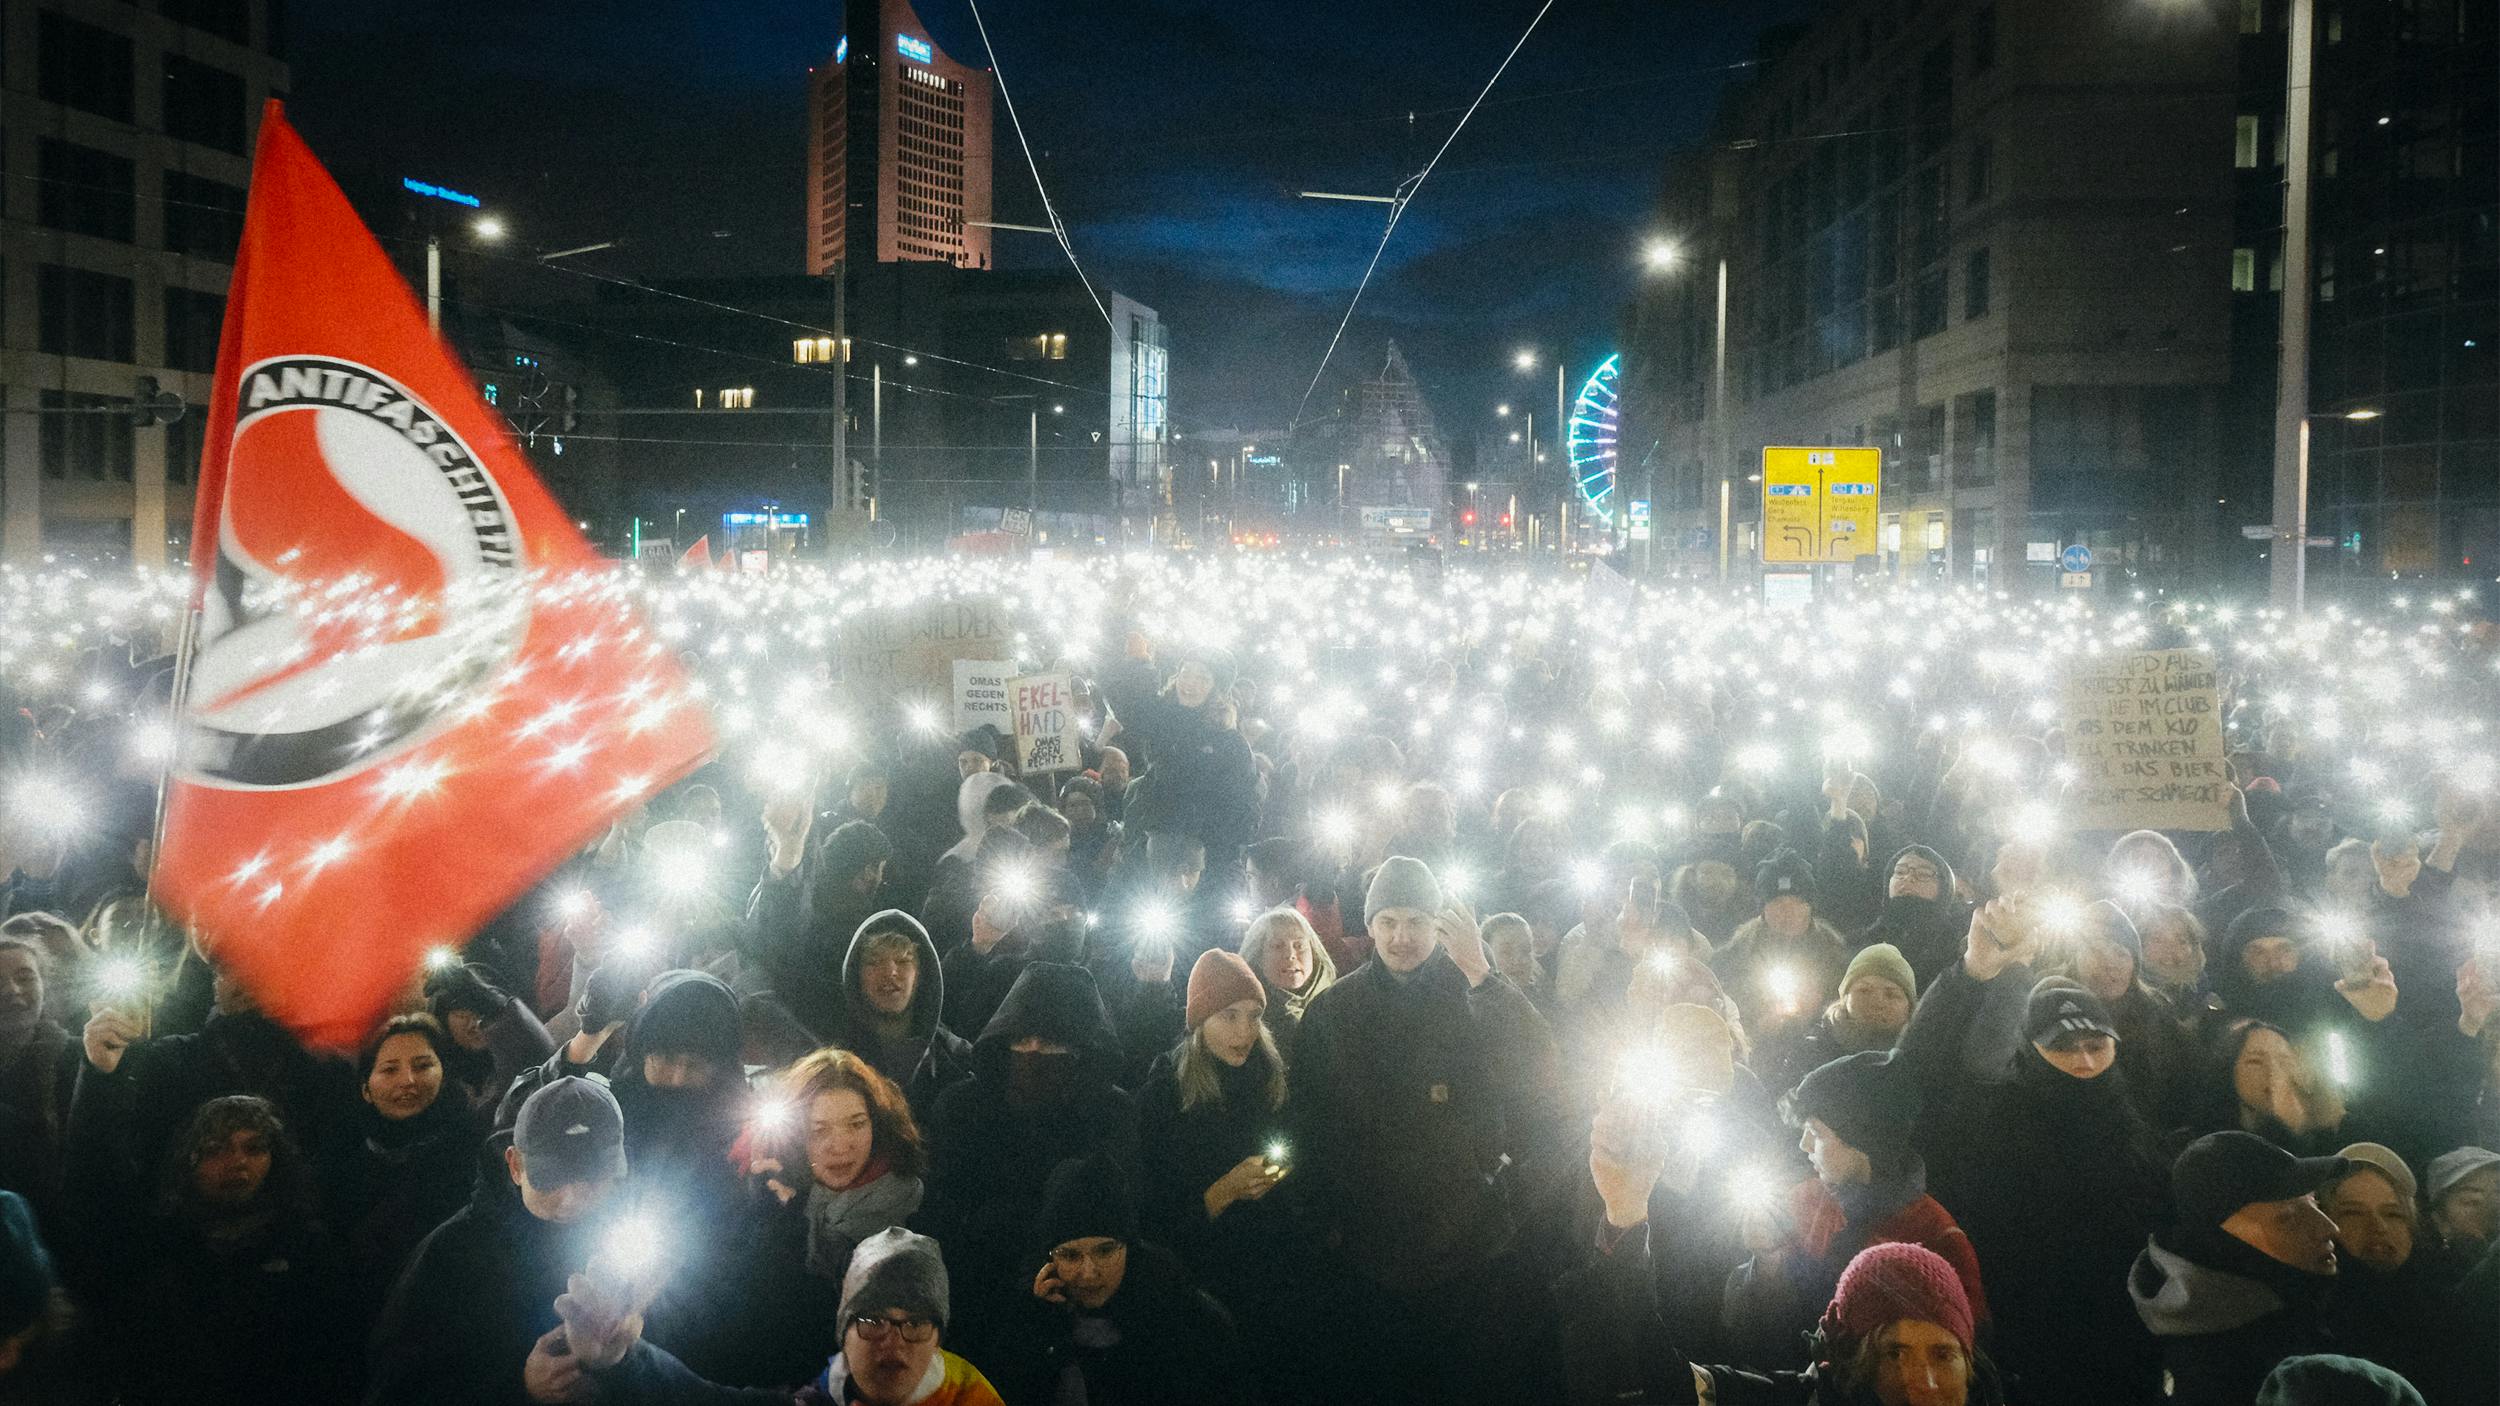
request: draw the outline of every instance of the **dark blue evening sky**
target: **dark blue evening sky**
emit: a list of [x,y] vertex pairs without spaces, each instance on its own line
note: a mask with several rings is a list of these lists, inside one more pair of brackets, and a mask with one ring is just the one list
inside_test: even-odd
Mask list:
[[[1175,422],[1270,427],[1290,416],[1377,240],[1385,207],[1296,199],[1299,187],[1386,193],[1427,159],[1535,10],[1534,0],[1216,4],[1193,0],[989,0],[982,13],[1042,172],[1090,275],[1161,310],[1173,342]],[[294,120],[340,170],[417,175],[479,193],[540,249],[622,237],[598,269],[645,278],[799,269],[805,70],[831,52],[840,12],[824,1],[370,0],[293,8]],[[1514,346],[1567,346],[1578,369],[1608,351],[1668,153],[1699,139],[1724,83],[1743,80],[1763,26],[1804,13],[1810,2],[1560,0],[1403,218],[1341,353],[1351,367],[1398,338],[1453,439],[1473,432],[1494,398],[1522,392],[1505,367]],[[1039,203],[1002,111],[996,169],[997,219],[1039,222]],[[984,57],[966,0],[923,0],[920,9],[935,41],[966,63]],[[1059,260],[1047,236],[999,233],[1000,263],[1025,267]]]

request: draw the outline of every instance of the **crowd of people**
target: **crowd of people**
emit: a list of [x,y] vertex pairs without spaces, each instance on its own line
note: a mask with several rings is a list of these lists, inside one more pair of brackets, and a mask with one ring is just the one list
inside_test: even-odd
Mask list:
[[[1501,569],[1433,576],[1344,561],[1130,561],[1015,567],[940,562],[647,584],[642,603],[713,709],[722,755],[626,816],[458,949],[440,949],[352,1059],[302,1046],[146,898],[155,781],[169,745],[166,589],[59,574],[0,578],[8,881],[0,896],[0,1403],[983,1403],[1762,1402],[1840,1406],[2500,1402],[2500,781],[2491,752],[2500,655],[2469,594],[2291,618],[2200,603],[2031,604],[1973,589],[1870,593],[1801,613]],[[2209,829],[2117,832],[2073,825],[2060,675],[2074,659],[2154,647],[2204,650],[2215,662],[2232,779]],[[862,692],[842,668],[850,622],[972,600],[1012,621],[1020,661],[1072,671],[1083,746],[1063,769],[1022,771],[1016,737],[948,725],[946,697]]]

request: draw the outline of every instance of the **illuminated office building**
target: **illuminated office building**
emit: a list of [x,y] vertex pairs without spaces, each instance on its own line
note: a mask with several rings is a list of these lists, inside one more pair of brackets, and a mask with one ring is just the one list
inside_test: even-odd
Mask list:
[[[846,257],[883,263],[925,261],[969,268],[990,268],[991,231],[974,223],[991,220],[992,80],[987,70],[958,63],[938,46],[907,0],[852,0],[844,7],[846,26],[829,59],[810,73],[807,269],[813,275],[829,274]],[[873,215],[873,247],[852,245],[852,233],[869,234]]]

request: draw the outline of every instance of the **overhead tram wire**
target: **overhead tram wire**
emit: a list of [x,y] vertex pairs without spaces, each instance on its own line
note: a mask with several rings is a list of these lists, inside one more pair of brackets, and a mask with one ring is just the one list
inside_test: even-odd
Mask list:
[[1352,318],[1405,209],[1512,62],[1555,2],[1544,1],[1484,86],[1422,170],[1399,186],[1386,226],[1366,269],[1293,417],[1293,428],[1301,425],[1309,403]]
[[966,0],[980,33],[989,65],[1041,200],[1051,231],[1107,326],[1113,325],[1111,316],[1078,262],[1064,224],[1043,183],[987,31],[976,0]]

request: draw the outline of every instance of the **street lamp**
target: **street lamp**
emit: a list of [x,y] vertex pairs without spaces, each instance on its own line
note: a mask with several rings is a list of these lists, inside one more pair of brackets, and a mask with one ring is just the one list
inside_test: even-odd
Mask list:
[[1674,267],[1681,258],[1680,250],[1673,241],[1663,238],[1653,238],[1645,245],[1643,253],[1644,262],[1652,271],[1663,271]]
[[491,242],[501,239],[505,232],[505,227],[500,219],[491,215],[485,215],[473,222],[472,231],[479,239]]
[[1514,367],[1522,373],[1534,369],[1537,361],[1536,353],[1531,349],[1522,349],[1515,353],[1513,360]]
[[2306,552],[2309,546],[2309,497],[2312,424],[2319,420],[2371,421],[2381,417],[2382,411],[2372,407],[2362,407],[2335,414],[2303,414],[2299,418],[2293,449],[2294,479],[2289,523],[2285,525],[2279,504],[2275,515],[2276,521],[2267,535],[2273,540],[2273,562],[2281,563],[2288,546],[2289,564],[2272,567],[2273,580],[2288,585],[2288,608],[2295,616],[2305,609]]

